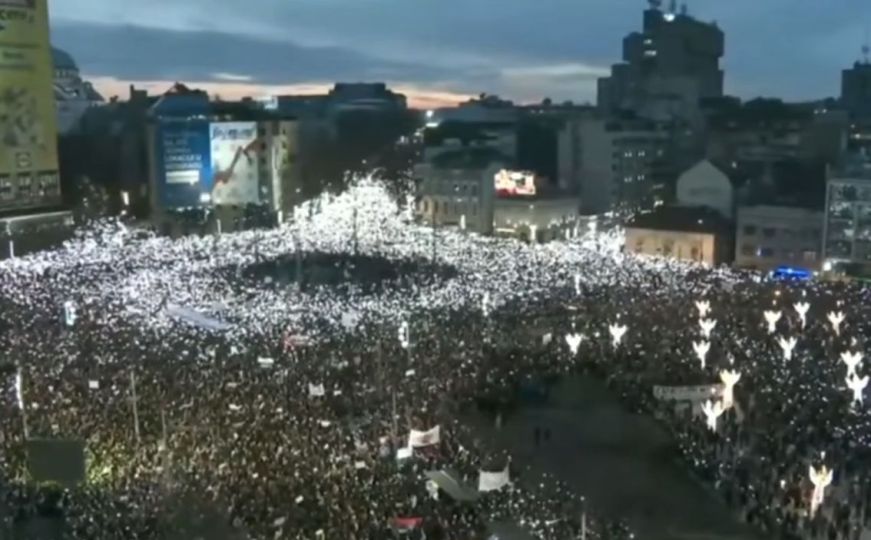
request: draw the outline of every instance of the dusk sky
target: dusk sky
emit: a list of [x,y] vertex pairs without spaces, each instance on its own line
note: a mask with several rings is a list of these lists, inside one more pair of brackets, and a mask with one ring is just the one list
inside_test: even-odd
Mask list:
[[[130,81],[160,92],[177,80],[232,98],[244,95],[319,92],[335,81],[385,81],[409,95],[413,104],[424,108],[486,92],[524,102],[550,97],[556,100],[595,101],[595,78],[607,73],[610,64],[619,60],[623,35],[640,27],[644,0],[230,0],[50,0],[53,43],[73,55],[85,76],[105,94],[126,96]],[[841,70],[857,61],[871,15],[869,0],[698,0],[689,2],[690,13],[705,21],[716,20],[726,33],[726,92],[746,98],[761,95],[797,100],[838,95]]]

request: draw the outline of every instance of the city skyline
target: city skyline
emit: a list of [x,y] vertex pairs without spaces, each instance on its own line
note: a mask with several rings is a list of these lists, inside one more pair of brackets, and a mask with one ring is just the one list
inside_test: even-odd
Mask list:
[[[462,11],[450,10],[432,0],[404,3],[393,0],[299,0],[277,7],[268,0],[253,0],[245,5],[213,4],[198,0],[183,4],[161,0],[119,6],[106,0],[55,0],[51,5],[53,43],[75,57],[84,73],[104,94],[126,96],[126,86],[132,82],[159,93],[177,80],[232,98],[260,94],[322,92],[335,81],[384,81],[408,95],[413,106],[424,107],[448,104],[485,91],[522,102],[539,101],[546,96],[558,101],[595,102],[596,78],[607,75],[610,65],[620,59],[623,36],[641,28],[641,14],[647,3],[637,0],[580,2],[553,0],[545,8],[527,1],[512,0],[500,3],[498,12],[485,0],[466,2]],[[846,0],[825,3],[737,0],[726,6],[711,0],[689,2],[689,13],[704,21],[716,20],[726,34],[726,93],[746,98],[765,96],[797,101],[838,95],[841,71],[860,58],[860,49],[871,9]],[[770,32],[784,27],[777,19],[788,8],[793,32]]]

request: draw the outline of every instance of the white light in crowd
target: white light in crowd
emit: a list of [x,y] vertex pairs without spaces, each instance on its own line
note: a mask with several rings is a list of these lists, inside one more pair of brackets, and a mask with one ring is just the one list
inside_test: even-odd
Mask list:
[[854,373],[845,379],[848,388],[853,391],[853,402],[861,405],[863,402],[863,392],[869,382],[869,378],[867,375],[861,378],[855,373]]
[[781,311],[776,311],[766,310],[764,313],[764,318],[768,326],[768,330],[769,334],[773,334],[776,330],[776,326],[782,315]]
[[707,426],[711,431],[716,432],[717,430],[717,423],[718,419],[723,413],[725,409],[724,409],[722,401],[711,402],[711,400],[707,400],[702,406],[702,411],[706,419]]
[[778,343],[782,350],[784,360],[788,361],[792,359],[793,352],[797,344],[797,338],[794,337],[786,338],[782,337],[778,337]]
[[407,321],[403,321],[400,326],[398,335],[400,343],[403,349],[408,349],[410,345],[409,325]]
[[75,304],[71,301],[66,301],[64,304],[64,314],[65,324],[70,327],[74,325],[77,317]]
[[128,207],[130,204],[130,200],[129,193],[126,191],[122,191],[121,194],[123,206]]
[[530,243],[534,243],[533,244],[537,242],[537,229],[538,229],[537,225],[534,225],[534,224],[529,226],[529,239]]
[[575,273],[574,278],[574,286],[576,295],[580,295],[581,293],[581,277],[579,273]]
[[706,357],[710,349],[711,345],[709,341],[703,341],[699,342],[693,342],[693,348],[697,358],[699,359],[702,369],[705,369],[706,365]]
[[11,258],[15,258],[14,241],[10,239],[9,242],[9,257]]
[[734,404],[734,388],[739,381],[740,381],[741,375],[737,370],[721,370],[719,374],[721,382],[724,384],[722,399],[724,409],[728,409]]
[[814,487],[811,497],[811,504],[810,513],[813,516],[824,501],[825,495],[825,489],[832,483],[833,477],[833,471],[823,465],[820,470],[816,470],[813,465],[809,465],[809,478]]
[[284,222],[284,212],[281,210],[280,209],[277,213],[277,221],[279,225],[283,224]]
[[612,344],[615,348],[619,346],[623,337],[626,333],[627,329],[626,325],[611,324],[609,327],[609,331],[612,338]]
[[462,214],[460,220],[460,226],[461,230],[466,230],[466,218],[465,214]]
[[485,317],[489,317],[491,306],[490,296],[489,292],[485,292],[482,298],[481,309],[482,307],[482,312]]
[[802,325],[802,329],[804,329],[806,325],[806,315],[811,305],[807,302],[798,302],[794,304],[794,308],[798,314]]
[[847,368],[847,376],[849,377],[857,374],[857,369],[863,358],[863,353],[846,351],[841,354],[841,360],[846,364]]
[[23,389],[23,377],[21,368],[19,367],[16,372],[15,381],[14,385],[17,403],[20,410],[24,410]]
[[839,336],[840,334],[840,327],[845,319],[845,314],[839,311],[837,312],[829,312],[827,316],[830,323],[835,334]]
[[576,355],[580,345],[584,338],[583,334],[576,333],[566,334],[565,339],[573,356]]
[[708,319],[701,319],[699,322],[702,335],[705,339],[710,339],[712,331],[717,325],[717,321]]
[[699,319],[705,319],[707,315],[710,311],[710,302],[706,300],[702,300],[700,301],[696,301],[695,304],[699,313]]

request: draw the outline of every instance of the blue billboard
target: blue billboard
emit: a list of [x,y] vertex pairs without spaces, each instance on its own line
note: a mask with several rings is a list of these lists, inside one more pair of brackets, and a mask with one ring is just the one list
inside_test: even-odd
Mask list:
[[209,122],[203,120],[194,121],[165,121],[158,124],[156,132],[156,146],[158,189],[160,205],[165,208],[173,208],[196,207],[210,204],[213,185],[213,178],[211,167]]

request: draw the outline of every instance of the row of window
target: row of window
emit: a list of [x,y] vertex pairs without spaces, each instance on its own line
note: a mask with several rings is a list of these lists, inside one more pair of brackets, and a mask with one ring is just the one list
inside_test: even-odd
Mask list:
[[56,174],[41,174],[35,177],[31,175],[18,175],[17,177],[7,176],[0,177],[0,200],[5,201],[9,201],[16,199],[32,200],[59,196],[59,190],[58,178]]
[[[454,216],[466,215],[470,217],[477,215],[477,205],[463,202],[456,202],[444,201],[440,203],[438,200],[432,200],[432,213],[435,215],[440,213],[443,215],[456,215]],[[424,199],[419,205],[419,211],[425,214],[429,213],[430,208],[429,199]]]
[[[678,245],[676,250],[674,241],[664,241],[660,243],[654,240],[654,244],[653,249],[657,255],[672,256],[684,260],[686,254],[690,260],[699,261],[703,260],[702,254],[698,247],[691,247],[685,255],[682,245]],[[635,245],[635,251],[641,253],[646,253],[645,248],[645,238],[637,238]]]
[[646,179],[646,175],[644,174],[640,174],[642,175],[630,176],[632,175],[623,177],[623,182],[625,183],[642,182]]
[[773,258],[778,255],[783,259],[792,260],[801,260],[809,263],[816,262],[818,255],[816,251],[809,250],[801,251],[797,251],[793,249],[782,249],[778,250],[772,247],[766,246],[758,246],[754,244],[746,243],[741,245],[740,251],[741,255],[749,257],[768,258]]
[[788,239],[798,239],[817,240],[821,239],[821,230],[817,228],[800,229],[800,230],[786,228],[780,229],[773,227],[760,227],[756,225],[744,225],[742,231],[744,236],[755,236],[759,234],[764,238],[771,239],[779,236]]

